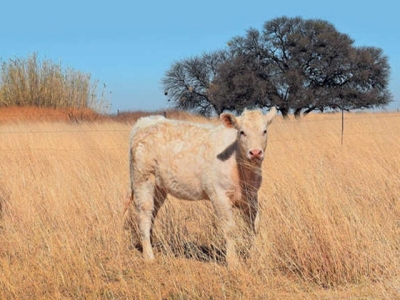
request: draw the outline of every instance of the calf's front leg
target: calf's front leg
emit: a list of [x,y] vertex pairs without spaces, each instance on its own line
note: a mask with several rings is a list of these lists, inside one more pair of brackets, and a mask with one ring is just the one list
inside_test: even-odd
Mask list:
[[229,198],[225,195],[219,195],[219,197],[212,199],[213,205],[218,219],[223,232],[224,237],[226,242],[226,261],[229,267],[236,267],[239,262],[236,250],[235,233],[236,225],[234,221],[233,211],[231,203]]
[[254,195],[250,198],[249,198],[243,206],[241,206],[242,213],[245,220],[251,232],[255,235],[258,233],[259,229],[259,211],[257,195]]

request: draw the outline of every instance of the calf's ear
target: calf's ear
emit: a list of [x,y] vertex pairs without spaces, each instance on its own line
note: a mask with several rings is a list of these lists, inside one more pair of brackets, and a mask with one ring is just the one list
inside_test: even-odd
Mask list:
[[276,115],[277,111],[275,107],[272,107],[269,112],[265,115],[265,120],[266,118],[267,125],[271,124],[272,121]]
[[238,128],[238,121],[236,117],[233,114],[229,113],[223,113],[220,115],[220,119],[224,125],[225,126],[228,128]]

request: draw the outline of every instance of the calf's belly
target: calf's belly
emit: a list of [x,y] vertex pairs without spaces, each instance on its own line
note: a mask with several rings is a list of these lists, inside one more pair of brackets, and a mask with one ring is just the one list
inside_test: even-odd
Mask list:
[[168,172],[163,173],[165,174],[160,174],[156,177],[158,187],[161,187],[167,191],[167,193],[177,198],[185,200],[207,200],[208,198],[204,191],[204,187],[200,175],[195,172],[191,174],[174,173]]

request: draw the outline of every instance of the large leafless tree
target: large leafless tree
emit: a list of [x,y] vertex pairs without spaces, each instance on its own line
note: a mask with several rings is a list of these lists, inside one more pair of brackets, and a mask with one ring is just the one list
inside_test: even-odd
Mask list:
[[390,68],[386,57],[381,49],[373,47],[355,47],[353,41],[348,35],[338,32],[332,24],[323,20],[305,20],[299,17],[293,18],[282,17],[266,22],[262,30],[249,29],[244,36],[235,37],[229,42],[226,50],[209,53],[175,63],[166,73],[163,83],[170,99],[177,108],[192,109],[204,114],[219,113],[226,109],[240,111],[247,107],[267,107],[276,106],[285,116],[291,111],[296,115],[310,112],[314,110],[339,109],[349,110],[354,109],[371,108],[388,104],[391,100],[388,84]]

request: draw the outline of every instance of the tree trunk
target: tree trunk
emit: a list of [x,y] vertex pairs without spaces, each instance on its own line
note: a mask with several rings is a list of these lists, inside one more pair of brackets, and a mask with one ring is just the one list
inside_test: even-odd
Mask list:
[[301,114],[301,109],[303,108],[297,108],[294,112],[295,119],[296,118],[300,118]]
[[278,109],[281,113],[284,118],[287,118],[288,117],[289,109],[288,107],[279,107]]

